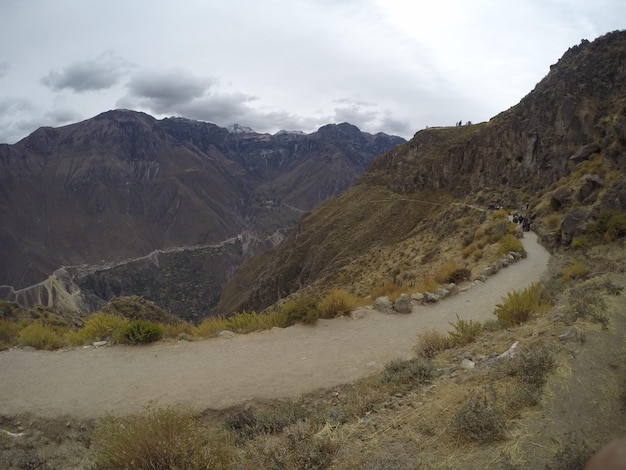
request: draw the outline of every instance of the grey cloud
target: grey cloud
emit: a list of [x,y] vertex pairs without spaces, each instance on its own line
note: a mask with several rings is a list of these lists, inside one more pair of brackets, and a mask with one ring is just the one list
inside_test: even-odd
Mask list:
[[78,112],[70,109],[64,108],[57,108],[52,110],[45,113],[46,120],[53,126],[66,124],[78,121],[83,118]]
[[39,126],[43,125],[43,121],[33,117],[35,107],[30,101],[24,98],[4,97],[0,97],[0,143],[13,143],[22,138]]
[[80,62],[76,62],[65,67],[59,71],[55,69],[49,71],[47,75],[41,78],[40,82],[54,91],[59,91],[67,89],[80,93],[91,91],[107,89],[118,83],[131,66],[127,61],[114,53],[110,51],[106,51],[98,57],[94,59]]
[[125,99],[139,102],[153,111],[160,114],[176,112],[181,106],[185,106],[197,99],[203,97],[217,81],[210,77],[197,77],[187,72],[180,70],[170,70],[152,73],[144,72],[133,77],[128,84],[129,95]]
[[10,70],[10,64],[6,62],[0,62],[0,78],[2,78],[8,74]]

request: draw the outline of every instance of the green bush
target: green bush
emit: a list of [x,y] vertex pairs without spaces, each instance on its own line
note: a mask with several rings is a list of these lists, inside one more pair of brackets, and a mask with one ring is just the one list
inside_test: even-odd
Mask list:
[[562,272],[562,277],[565,282],[576,279],[584,279],[591,271],[588,265],[582,259],[578,259],[573,261],[564,268]]
[[492,442],[504,439],[506,430],[506,426],[504,414],[496,407],[492,400],[483,395],[470,395],[464,402],[453,418],[451,425],[451,429],[460,437],[471,442],[484,443]]
[[308,297],[296,300],[290,300],[281,306],[280,311],[286,318],[286,326],[290,326],[299,323],[307,324],[311,325],[316,323],[320,317],[316,299]]
[[75,332],[71,332],[66,336],[71,344],[78,345],[89,343],[94,341],[111,340],[112,338],[120,335],[120,331],[128,324],[128,320],[117,315],[102,313],[96,313],[87,320],[82,328]]
[[541,286],[536,283],[532,283],[529,287],[509,293],[502,303],[496,305],[495,313],[498,319],[506,323],[511,326],[515,326],[526,322],[532,314],[537,312],[542,308],[541,295]]
[[467,321],[460,319],[457,314],[457,321],[454,323],[449,323],[454,327],[454,331],[449,331],[448,335],[450,342],[453,347],[462,346],[474,342],[482,330],[482,326],[479,322],[475,322],[471,320]]
[[501,256],[507,253],[512,252],[523,252],[524,250],[522,242],[517,238],[515,236],[510,234],[506,234],[498,241],[499,247],[498,254]]
[[608,239],[613,240],[626,236],[626,216],[625,212],[620,214],[616,214],[611,217],[608,222],[606,232]]
[[320,302],[318,306],[321,318],[332,318],[343,315],[349,315],[356,307],[358,302],[356,298],[348,292],[342,289],[335,289],[326,295]]
[[163,335],[163,330],[159,324],[143,320],[134,320],[125,325],[119,332],[119,338],[115,338],[121,342],[127,344],[135,345],[152,343],[161,339]]
[[437,353],[450,347],[451,347],[451,342],[448,336],[444,335],[437,330],[431,329],[418,334],[418,341],[415,350],[417,354],[423,357],[431,358],[437,355]]
[[42,321],[38,320],[21,329],[18,334],[18,344],[21,346],[29,346],[37,349],[52,350],[58,349],[64,346],[64,342],[62,336],[58,334],[56,330],[50,326],[44,325]]
[[117,469],[164,469],[191,470],[211,468],[227,469],[232,461],[234,453],[234,445],[226,434],[214,431],[203,430],[196,421],[191,410],[181,407],[169,407],[159,408],[151,404],[141,412],[125,416],[108,415],[101,419],[96,428],[93,439],[96,463],[100,468]]

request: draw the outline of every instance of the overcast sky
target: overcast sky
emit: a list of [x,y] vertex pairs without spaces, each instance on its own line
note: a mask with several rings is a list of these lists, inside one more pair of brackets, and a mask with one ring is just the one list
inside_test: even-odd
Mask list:
[[90,118],[109,109],[124,108],[144,111],[156,117],[181,116],[226,126],[235,122],[270,134],[282,129],[310,132],[327,123],[347,121],[371,133],[380,131],[408,138],[426,126],[453,125],[459,120],[481,122],[518,103],[541,80],[569,47],[617,29],[626,29],[626,1],[622,0],[111,0],[0,0],[0,142],[14,143],[41,126],[58,126]]

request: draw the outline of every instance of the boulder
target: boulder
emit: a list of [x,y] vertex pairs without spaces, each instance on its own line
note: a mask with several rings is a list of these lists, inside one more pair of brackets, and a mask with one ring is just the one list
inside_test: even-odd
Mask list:
[[448,291],[450,296],[452,296],[458,294],[459,290],[458,286],[454,283],[449,283],[446,287],[446,288]]
[[438,288],[436,292],[434,293],[440,298],[438,299],[443,299],[449,296],[450,292],[447,289],[443,288]]
[[437,294],[429,292],[425,292],[424,295],[426,302],[431,303],[435,303],[439,301],[441,299],[440,298]]
[[411,300],[416,303],[421,305],[422,304],[426,301],[425,300],[424,294],[417,292],[419,293],[413,293],[411,296]]
[[383,297],[378,297],[374,302],[374,309],[381,312],[386,313],[392,313],[393,311],[393,304],[389,298],[388,296],[381,296]]
[[591,155],[600,151],[600,147],[597,143],[593,142],[593,143],[588,144],[581,148],[568,159],[575,163],[579,163],[589,158]]
[[393,310],[399,313],[404,313],[404,314],[412,312],[412,308],[411,299],[408,294],[401,294],[398,298],[393,305]]
[[587,211],[580,209],[574,209],[563,221],[561,227],[561,243],[568,246],[571,242],[574,236],[583,234],[589,214]]

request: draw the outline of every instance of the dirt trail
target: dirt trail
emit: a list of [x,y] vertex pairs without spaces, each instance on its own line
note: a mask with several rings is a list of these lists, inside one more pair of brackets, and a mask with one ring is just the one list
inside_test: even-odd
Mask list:
[[548,252],[538,244],[535,233],[527,233],[523,241],[529,257],[509,267],[489,279],[437,304],[415,307],[411,315],[389,315],[366,309],[354,317],[320,321],[316,327],[300,326],[196,342],[161,343],[143,347],[112,347],[66,350],[57,352],[14,350],[0,352],[0,414],[7,415],[26,412],[45,417],[68,415],[79,417],[97,417],[109,411],[120,413],[135,411],[152,399],[161,405],[183,402],[199,409],[224,408],[254,398],[296,397],[303,393],[348,382],[381,369],[390,359],[411,357],[418,332],[433,328],[446,332],[457,317],[482,321],[493,317],[494,307],[506,293],[539,280],[546,270],[549,258]]

